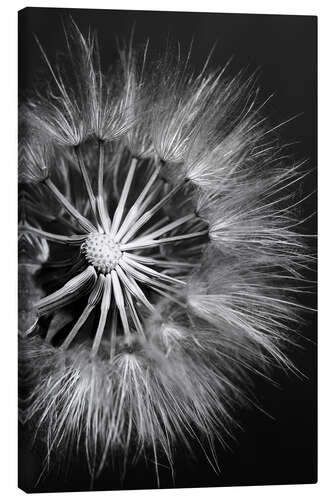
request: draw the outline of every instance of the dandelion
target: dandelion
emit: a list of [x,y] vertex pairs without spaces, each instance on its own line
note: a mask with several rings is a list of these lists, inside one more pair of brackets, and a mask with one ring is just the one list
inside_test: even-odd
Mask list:
[[148,44],[141,55],[130,48],[120,48],[120,65],[106,77],[101,68],[95,35],[83,36],[75,24],[67,36],[70,73],[64,71],[68,63],[54,70],[41,46],[41,50],[54,82],[22,106],[20,120],[22,131],[18,153],[24,211],[20,226],[21,238],[43,249],[43,258],[36,257],[39,271],[30,286],[41,292],[32,306],[36,320],[22,332],[21,358],[29,390],[23,412],[25,421],[32,422],[47,444],[47,464],[57,449],[85,448],[91,475],[95,477],[115,455],[122,456],[124,466],[142,454],[152,455],[158,477],[159,458],[164,455],[172,469],[174,446],[183,446],[190,451],[192,441],[197,439],[214,467],[218,467],[213,449],[216,439],[226,446],[236,424],[235,409],[248,401],[252,372],[269,378],[268,367],[276,365],[295,370],[285,351],[288,344],[296,342],[294,332],[302,306],[298,301],[302,271],[311,261],[298,228],[301,223],[295,211],[303,200],[294,200],[295,187],[302,181],[304,163],[292,164],[261,116],[254,76],[241,83],[241,75],[228,80],[224,69],[208,72],[208,61],[197,75],[189,69],[189,60],[162,58],[153,74],[148,64]]

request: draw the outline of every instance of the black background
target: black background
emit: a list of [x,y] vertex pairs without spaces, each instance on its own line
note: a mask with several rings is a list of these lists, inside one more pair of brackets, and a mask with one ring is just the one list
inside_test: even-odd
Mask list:
[[[102,62],[106,66],[116,59],[115,36],[126,40],[135,24],[135,44],[142,44],[149,38],[152,52],[163,49],[167,39],[178,41],[185,50],[193,39],[193,62],[200,65],[215,43],[211,65],[222,66],[232,56],[231,72],[247,67],[251,70],[260,69],[260,83],[263,99],[274,92],[274,97],[266,108],[274,123],[279,123],[295,115],[302,114],[281,128],[280,133],[285,142],[297,141],[293,148],[297,159],[307,158],[311,166],[316,170],[317,152],[317,18],[308,16],[182,13],[28,8],[19,13],[19,90],[21,100],[31,87],[36,76],[45,66],[33,35],[37,35],[51,62],[55,61],[56,51],[66,51],[62,22],[70,13],[84,34],[90,27],[98,31]],[[273,419],[262,412],[245,410],[238,418],[245,431],[238,431],[231,450],[217,449],[222,472],[215,474],[200,451],[196,450],[197,460],[190,460],[179,453],[176,459],[176,475],[173,483],[169,470],[160,469],[161,487],[184,487],[312,483],[317,479],[317,447],[316,324],[314,315],[307,314],[307,326],[304,330],[304,349],[297,349],[292,353],[293,361],[304,374],[302,378],[279,373],[274,376],[280,387],[274,387],[260,380],[255,380],[255,391],[261,406]],[[69,463],[67,473],[53,467],[47,477],[34,486],[40,470],[42,450],[29,448],[27,437],[22,432],[19,447],[19,480],[21,488],[31,491],[56,491],[85,490],[91,487],[82,457]],[[154,488],[156,484],[153,465],[141,463],[129,470],[122,486],[117,471],[107,470],[93,485],[93,489]],[[316,176],[313,172],[304,188],[306,193],[316,187]],[[311,233],[316,232],[316,220],[310,220],[307,230]],[[312,196],[304,210],[313,211],[315,202]],[[314,298],[308,298],[306,304],[315,307]]]

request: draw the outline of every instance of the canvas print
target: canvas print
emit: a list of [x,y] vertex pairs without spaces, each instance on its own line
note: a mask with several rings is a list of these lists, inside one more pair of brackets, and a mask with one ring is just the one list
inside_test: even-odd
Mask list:
[[38,492],[316,483],[316,17],[294,16],[28,8],[19,12],[19,108],[18,112],[19,254],[19,487],[28,492]]

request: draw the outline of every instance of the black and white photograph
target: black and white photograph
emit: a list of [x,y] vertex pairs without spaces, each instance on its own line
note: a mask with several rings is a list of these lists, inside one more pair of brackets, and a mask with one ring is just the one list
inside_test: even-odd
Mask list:
[[116,10],[28,7],[18,12],[18,487],[27,493],[219,487],[248,486],[314,484],[317,478],[317,16],[289,15]]

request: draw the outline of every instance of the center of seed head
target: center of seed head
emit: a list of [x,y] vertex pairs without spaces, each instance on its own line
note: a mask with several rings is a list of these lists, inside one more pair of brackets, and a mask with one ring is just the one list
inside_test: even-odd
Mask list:
[[96,271],[106,274],[112,271],[117,265],[122,257],[122,253],[119,246],[110,235],[98,233],[90,233],[82,246],[82,249],[88,262],[95,267]]

